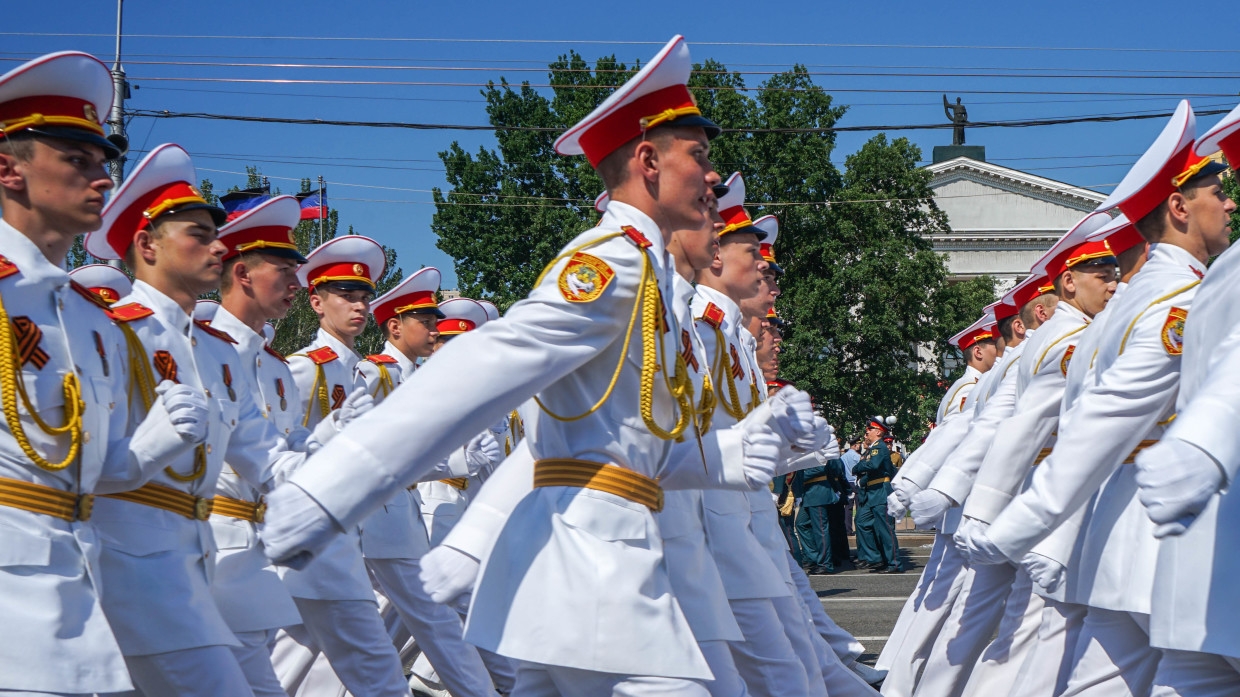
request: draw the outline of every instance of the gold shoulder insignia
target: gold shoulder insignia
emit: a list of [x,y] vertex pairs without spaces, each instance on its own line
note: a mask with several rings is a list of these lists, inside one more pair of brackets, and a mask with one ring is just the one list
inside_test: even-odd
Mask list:
[[1181,355],[1183,351],[1183,336],[1185,323],[1189,310],[1177,307],[1171,307],[1161,332],[1162,343],[1169,355]]
[[119,306],[113,306],[108,309],[108,315],[116,322],[126,323],[153,315],[154,311],[138,303],[134,302]]
[[576,303],[591,302],[599,297],[615,276],[615,272],[604,260],[583,252],[578,252],[571,257],[559,276],[558,287],[565,300]]
[[324,346],[311,351],[308,351],[304,354],[313,361],[317,365],[322,365],[337,359],[339,357],[330,346]]
[[8,259],[2,255],[0,255],[0,278],[4,278],[19,273],[18,267]]
[[386,354],[379,353],[377,354],[372,354],[365,357],[366,361],[377,364],[392,364],[397,363],[397,359]]

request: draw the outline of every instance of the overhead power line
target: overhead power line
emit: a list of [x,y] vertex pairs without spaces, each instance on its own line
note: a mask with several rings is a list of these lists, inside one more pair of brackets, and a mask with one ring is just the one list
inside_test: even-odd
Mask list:
[[[130,110],[125,113],[130,116],[158,118],[180,118],[261,123],[344,126],[420,130],[505,131],[530,131],[556,133],[565,130],[557,127],[476,125],[464,124],[443,124],[385,121],[365,121],[215,114],[200,112],[178,112],[154,110]],[[1022,128],[1083,123],[1106,123],[1124,121],[1169,118],[1173,112],[1160,112],[1147,114],[1105,115],[1023,120],[968,122],[969,128]],[[813,128],[723,128],[725,132],[805,134],[817,133],[924,130],[938,130],[954,128],[954,124],[945,122],[929,124],[840,126]],[[1216,115],[1228,113],[1228,108],[1197,111],[1196,116]]]

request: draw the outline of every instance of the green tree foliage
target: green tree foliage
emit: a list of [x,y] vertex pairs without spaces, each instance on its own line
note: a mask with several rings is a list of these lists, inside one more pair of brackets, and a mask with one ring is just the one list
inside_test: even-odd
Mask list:
[[[921,151],[907,140],[876,136],[847,159],[842,173],[831,162],[836,136],[829,130],[847,110],[814,83],[803,65],[770,77],[758,92],[747,90],[743,77],[710,59],[696,68],[690,84],[702,112],[726,129],[712,144],[712,159],[723,176],[743,171],[752,217],[774,212],[782,222],[776,254],[787,271],[777,309],[792,323],[781,357],[781,375],[810,392],[830,420],[851,434],[868,414],[898,415],[901,437],[912,441],[923,433],[951,376],[943,360],[951,351],[946,339],[980,315],[981,308],[995,297],[990,278],[950,283],[943,258],[933,252],[926,235],[948,232],[947,219],[931,198],[930,174],[917,166]],[[432,226],[440,248],[455,258],[460,288],[467,296],[492,298],[502,309],[525,296],[544,265],[570,240],[598,219],[590,204],[602,184],[583,158],[558,157],[551,146],[558,132],[582,118],[634,72],[611,56],[596,61],[593,72],[579,54],[571,53],[550,65],[550,98],[525,85],[491,84],[484,91],[490,124],[540,127],[539,131],[497,131],[498,148],[468,153],[455,143],[441,155],[450,189],[435,192],[437,209]]]

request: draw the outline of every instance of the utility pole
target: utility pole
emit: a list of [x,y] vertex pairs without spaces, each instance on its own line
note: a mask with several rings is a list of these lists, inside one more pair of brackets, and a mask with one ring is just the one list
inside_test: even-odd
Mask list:
[[[110,131],[109,138],[124,150],[129,146],[124,121],[124,103],[129,94],[129,88],[121,62],[122,50],[122,30],[123,0],[117,0],[116,44],[115,53],[115,61],[111,71],[114,89],[114,95],[112,107],[108,115],[107,122]],[[115,185],[119,187],[123,179],[126,159],[124,155],[109,163],[110,173]]]
[[324,185],[324,179],[321,174],[318,176],[319,192],[319,244],[322,245],[324,241],[324,228],[325,208],[323,199]]

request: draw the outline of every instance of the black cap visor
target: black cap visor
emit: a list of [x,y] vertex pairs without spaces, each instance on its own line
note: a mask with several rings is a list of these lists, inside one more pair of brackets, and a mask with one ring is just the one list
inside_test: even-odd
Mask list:
[[15,136],[21,133],[25,132],[42,136],[88,143],[98,146],[103,149],[106,160],[114,160],[120,158],[124,153],[123,149],[118,148],[116,143],[103,136],[84,129],[67,126],[43,126],[39,127],[28,128],[13,134]]
[[722,130],[719,126],[709,119],[703,116],[690,114],[685,116],[680,117],[667,122],[661,125],[676,127],[700,127],[704,129],[708,139],[713,139],[720,135]]

